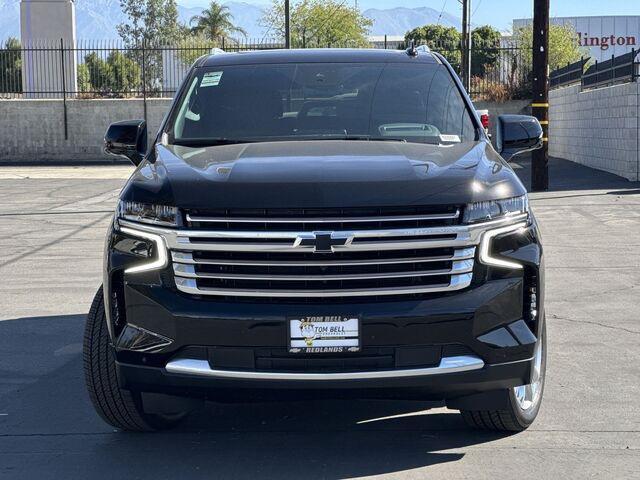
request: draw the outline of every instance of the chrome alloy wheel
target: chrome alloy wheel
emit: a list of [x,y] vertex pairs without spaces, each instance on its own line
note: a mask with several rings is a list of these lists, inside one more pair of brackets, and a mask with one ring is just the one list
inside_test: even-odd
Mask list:
[[514,387],[514,395],[518,405],[523,411],[528,411],[536,407],[540,401],[541,397],[544,378],[543,379],[544,372],[542,371],[543,349],[544,340],[541,336],[537,341],[534,353],[534,360],[532,376],[532,380],[530,384]]

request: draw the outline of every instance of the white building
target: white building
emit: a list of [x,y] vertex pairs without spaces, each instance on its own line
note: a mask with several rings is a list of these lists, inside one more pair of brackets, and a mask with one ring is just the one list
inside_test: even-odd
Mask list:
[[[23,53],[22,66],[23,90],[29,98],[54,98],[63,96],[59,92],[77,92],[77,70],[76,57],[72,49],[76,48],[76,25],[74,0],[21,0],[20,8],[21,14],[21,43],[27,50]],[[62,56],[59,50],[62,46],[69,50]]]
[[[580,46],[589,48],[592,57],[599,61],[608,60],[612,55],[618,56],[631,51],[640,49],[640,15],[636,16],[593,16],[571,17],[556,17],[551,19],[551,24],[572,25],[577,34]],[[513,30],[532,24],[532,19],[514,19],[513,24]]]
[[404,43],[404,35],[375,35],[373,36],[369,36],[368,40],[373,48],[377,48],[382,49],[386,47],[388,49],[397,49],[400,45]]

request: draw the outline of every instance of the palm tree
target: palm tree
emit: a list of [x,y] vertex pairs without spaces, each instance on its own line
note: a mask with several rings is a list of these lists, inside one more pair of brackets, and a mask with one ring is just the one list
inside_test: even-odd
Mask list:
[[233,24],[233,18],[227,6],[222,5],[215,1],[211,1],[209,8],[202,11],[200,15],[196,15],[191,18],[189,24],[191,25],[195,24],[192,28],[192,32],[196,34],[202,34],[210,40],[216,40],[220,38],[225,37],[232,33],[239,33],[246,37],[247,35],[245,30]]

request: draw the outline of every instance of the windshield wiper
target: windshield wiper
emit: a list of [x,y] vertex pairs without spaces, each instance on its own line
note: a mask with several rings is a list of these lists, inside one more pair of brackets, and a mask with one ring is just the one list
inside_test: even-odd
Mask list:
[[362,141],[389,141],[406,143],[407,139],[396,137],[373,137],[369,135],[351,135],[347,134],[343,135],[333,134],[310,134],[306,135],[295,135],[287,138],[294,140],[307,140],[311,141],[328,140]]
[[373,137],[365,135],[350,135],[343,137],[337,137],[334,139],[345,140],[365,141],[380,142],[391,142],[414,143],[434,145],[439,145],[441,142],[434,140],[428,140],[423,137],[408,140],[407,138],[399,137]]
[[374,137],[366,135],[346,135],[348,136],[338,138],[343,140],[360,141],[379,141],[400,142],[407,143],[407,140],[405,138],[387,137]]
[[203,138],[181,139],[177,139],[172,142],[173,145],[193,147],[207,147],[211,146],[232,145],[250,143],[254,143],[256,140],[242,139],[233,139],[220,137],[216,138]]

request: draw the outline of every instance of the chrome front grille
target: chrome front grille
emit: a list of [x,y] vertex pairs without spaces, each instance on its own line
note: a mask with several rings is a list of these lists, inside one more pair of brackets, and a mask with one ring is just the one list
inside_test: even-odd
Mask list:
[[[187,211],[185,228],[173,229],[119,220],[120,226],[132,231],[146,232],[161,240],[169,251],[175,284],[178,290],[188,294],[223,299],[257,299],[280,302],[287,301],[298,303],[324,301],[360,301],[365,297],[375,300],[422,297],[433,293],[457,291],[469,287],[472,283],[476,253],[481,257],[488,244],[482,241],[486,233],[526,225],[527,213],[469,225],[461,224],[459,209],[448,209],[441,212],[401,212],[395,215],[380,211],[378,216],[360,215],[341,211],[322,216],[317,214],[299,218],[276,215],[265,217],[242,215],[236,218],[208,216],[202,217]],[[309,230],[318,225],[344,228]],[[281,225],[298,226],[299,230],[282,229]]]
[[333,259],[334,254],[311,254],[321,258],[314,260],[308,255],[292,254],[296,257],[287,256],[288,260],[272,259],[267,256],[260,260],[251,260],[240,254],[230,258],[198,253],[172,252],[176,282],[179,289],[188,293],[248,297],[332,297],[394,295],[444,291],[463,288],[470,283],[473,270],[475,247],[452,249],[424,249],[416,256],[417,250],[392,251],[398,255],[378,257],[375,251],[359,252],[371,254],[365,259],[348,255]]
[[457,290],[467,287],[471,283],[474,265],[475,247],[467,230],[459,227],[460,209],[453,207],[439,209],[415,207],[411,209],[330,210],[229,212],[187,212],[186,218],[187,229],[180,232],[169,243],[176,285],[179,290],[196,295],[232,297],[287,298],[298,299],[356,297],[386,297],[396,295],[410,295]]

